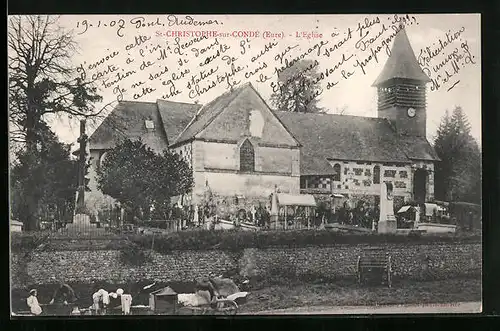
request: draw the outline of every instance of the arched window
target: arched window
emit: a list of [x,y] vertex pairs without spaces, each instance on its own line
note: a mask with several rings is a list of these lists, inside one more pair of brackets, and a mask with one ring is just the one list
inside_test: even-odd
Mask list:
[[334,172],[333,179],[335,181],[340,181],[341,179],[341,165],[337,163],[336,163],[333,168],[334,168]]
[[380,166],[376,165],[373,170],[373,184],[380,184]]
[[102,166],[106,157],[108,154],[108,152],[106,151],[104,152],[100,155],[99,161],[98,159],[97,163],[97,167],[99,170]]
[[255,171],[255,156],[254,149],[250,141],[248,139],[243,142],[243,143],[240,148],[240,171],[245,172],[251,172]]

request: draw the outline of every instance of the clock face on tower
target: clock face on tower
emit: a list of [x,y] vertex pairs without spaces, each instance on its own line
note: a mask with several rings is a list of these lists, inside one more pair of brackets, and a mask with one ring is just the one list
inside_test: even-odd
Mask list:
[[411,118],[413,118],[415,116],[416,112],[417,111],[413,108],[408,108],[407,113],[407,115]]

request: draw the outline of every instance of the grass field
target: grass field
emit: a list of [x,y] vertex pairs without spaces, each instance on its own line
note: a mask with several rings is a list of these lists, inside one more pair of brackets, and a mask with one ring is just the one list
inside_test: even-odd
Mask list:
[[481,301],[482,291],[480,278],[476,279],[466,278],[462,279],[455,279],[423,282],[407,281],[400,281],[393,284],[392,288],[377,286],[363,287],[352,282],[324,284],[296,284],[279,285],[264,288],[253,291],[246,304],[241,306],[240,311],[249,313],[268,310],[308,306],[347,306],[370,305],[411,304],[446,303],[473,301]]

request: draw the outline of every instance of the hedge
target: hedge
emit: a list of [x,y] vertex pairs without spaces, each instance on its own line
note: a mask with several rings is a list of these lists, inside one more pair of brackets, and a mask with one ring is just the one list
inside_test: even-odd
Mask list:
[[129,240],[147,249],[151,248],[162,253],[183,250],[208,250],[212,249],[231,250],[237,250],[249,248],[292,247],[319,246],[327,246],[345,244],[360,244],[379,245],[395,243],[423,244],[442,243],[477,243],[481,241],[481,236],[476,234],[416,235],[405,236],[401,235],[361,234],[348,234],[324,230],[269,231],[249,231],[227,230],[216,231],[204,230],[193,230],[153,235],[135,235],[129,236]]
[[115,235],[99,238],[78,239],[70,237],[65,240],[64,236],[58,236],[49,241],[47,232],[17,233],[11,233],[11,252],[29,252],[44,244],[44,250],[85,250],[89,249],[120,250],[129,245],[131,241],[141,247],[149,250],[152,246],[157,252],[166,253],[181,250],[205,250],[216,249],[237,251],[246,248],[294,247],[317,246],[327,246],[345,244],[356,244],[379,245],[395,243],[423,244],[442,243],[476,243],[481,242],[481,234],[468,233],[425,235],[383,235],[370,233],[366,234],[349,234],[323,230],[257,231],[226,230],[214,231],[200,229],[152,235],[137,234],[128,236],[122,235]]
[[28,253],[40,247],[45,251],[78,250],[118,250],[129,245],[131,243],[122,235],[114,235],[78,238],[77,236],[73,235],[56,234],[45,231],[13,233],[11,233],[11,251],[17,253]]
[[174,221],[155,220],[152,220],[148,221],[142,221],[137,224],[137,226],[142,227],[152,228],[167,229],[174,227],[175,227],[176,222]]
[[46,232],[22,232],[18,233],[14,232],[15,233],[11,233],[11,239],[10,243],[12,252],[23,252],[30,251],[36,248],[41,244],[47,241],[49,234]]

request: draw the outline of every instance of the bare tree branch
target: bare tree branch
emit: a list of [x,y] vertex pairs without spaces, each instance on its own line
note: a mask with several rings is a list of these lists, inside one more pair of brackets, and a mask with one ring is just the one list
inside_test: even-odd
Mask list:
[[57,113],[64,113],[72,116],[85,117],[99,116],[102,111],[95,111],[93,104],[102,100],[93,81],[83,81],[70,62],[77,49],[77,45],[73,38],[72,32],[64,31],[58,24],[58,17],[37,15],[35,16],[15,16],[9,17],[8,28],[9,110],[9,121],[24,128],[25,142],[33,142],[37,136],[36,132],[40,126],[39,123],[46,121],[46,115]]

